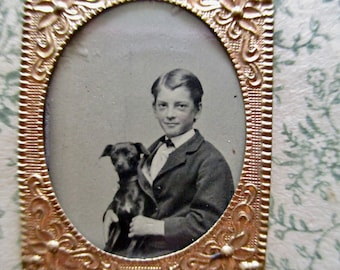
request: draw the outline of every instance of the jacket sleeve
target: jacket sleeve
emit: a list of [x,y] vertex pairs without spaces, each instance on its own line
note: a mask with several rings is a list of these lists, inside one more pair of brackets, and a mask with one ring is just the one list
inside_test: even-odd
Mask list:
[[180,217],[169,217],[164,219],[165,225],[165,241],[175,249],[180,249],[190,244],[211,228],[223,213],[226,209],[234,193],[234,187],[231,173],[229,167],[224,158],[220,155],[213,155],[212,153],[202,161],[198,169],[196,185],[196,192],[190,206],[190,210],[186,216]]

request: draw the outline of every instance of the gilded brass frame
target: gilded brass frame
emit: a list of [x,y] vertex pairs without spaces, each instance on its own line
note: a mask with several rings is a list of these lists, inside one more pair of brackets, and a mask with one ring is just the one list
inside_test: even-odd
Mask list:
[[265,262],[270,190],[272,113],[273,49],[273,5],[271,0],[167,0],[164,1],[181,7],[190,11],[206,23],[215,33],[229,54],[237,73],[244,100],[246,120],[246,145],[243,168],[239,185],[225,214],[209,232],[193,245],[181,251],[155,259],[135,260],[127,259],[106,253],[90,243],[78,232],[67,218],[57,200],[50,180],[45,158],[44,127],[44,110],[46,94],[52,71],[59,55],[73,33],[81,26],[106,9],[130,1],[128,0],[44,0],[27,0],[25,6],[22,48],[19,136],[19,168],[18,173],[20,189],[22,228],[22,245],[23,265],[25,269],[263,269]]

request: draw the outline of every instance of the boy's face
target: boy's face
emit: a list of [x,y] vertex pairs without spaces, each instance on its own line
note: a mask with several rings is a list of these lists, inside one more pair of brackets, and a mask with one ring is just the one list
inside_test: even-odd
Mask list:
[[169,138],[178,136],[192,129],[195,119],[197,119],[201,111],[201,104],[198,109],[196,108],[188,90],[184,87],[180,87],[175,89],[176,90],[171,90],[163,86],[159,92],[155,103],[153,107],[155,115],[159,122],[162,128],[165,133]]

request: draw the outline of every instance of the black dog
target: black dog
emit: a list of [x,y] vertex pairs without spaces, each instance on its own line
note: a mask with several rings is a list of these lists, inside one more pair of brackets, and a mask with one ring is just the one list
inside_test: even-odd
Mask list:
[[142,154],[148,154],[148,152],[141,143],[134,143],[126,142],[124,143],[118,143],[114,145],[107,145],[101,157],[110,156],[113,165],[119,176],[119,183],[120,187],[114,196],[113,200],[104,213],[103,220],[104,222],[107,211],[111,209],[117,216],[119,221],[111,223],[107,242],[106,242],[104,250],[108,252],[124,256],[128,256],[136,243],[136,241],[128,237],[129,229],[132,218],[138,215],[142,215],[144,211],[145,195],[141,190],[137,180],[137,167]]

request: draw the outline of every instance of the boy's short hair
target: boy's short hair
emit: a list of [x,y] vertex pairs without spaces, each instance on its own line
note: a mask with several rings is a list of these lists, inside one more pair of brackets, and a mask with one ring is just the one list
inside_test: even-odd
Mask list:
[[199,109],[203,94],[203,89],[199,80],[193,73],[187,70],[178,68],[163,74],[156,79],[151,88],[151,92],[154,97],[154,105],[155,103],[161,86],[164,86],[171,90],[175,90],[176,88],[184,86],[188,90],[196,108]]

